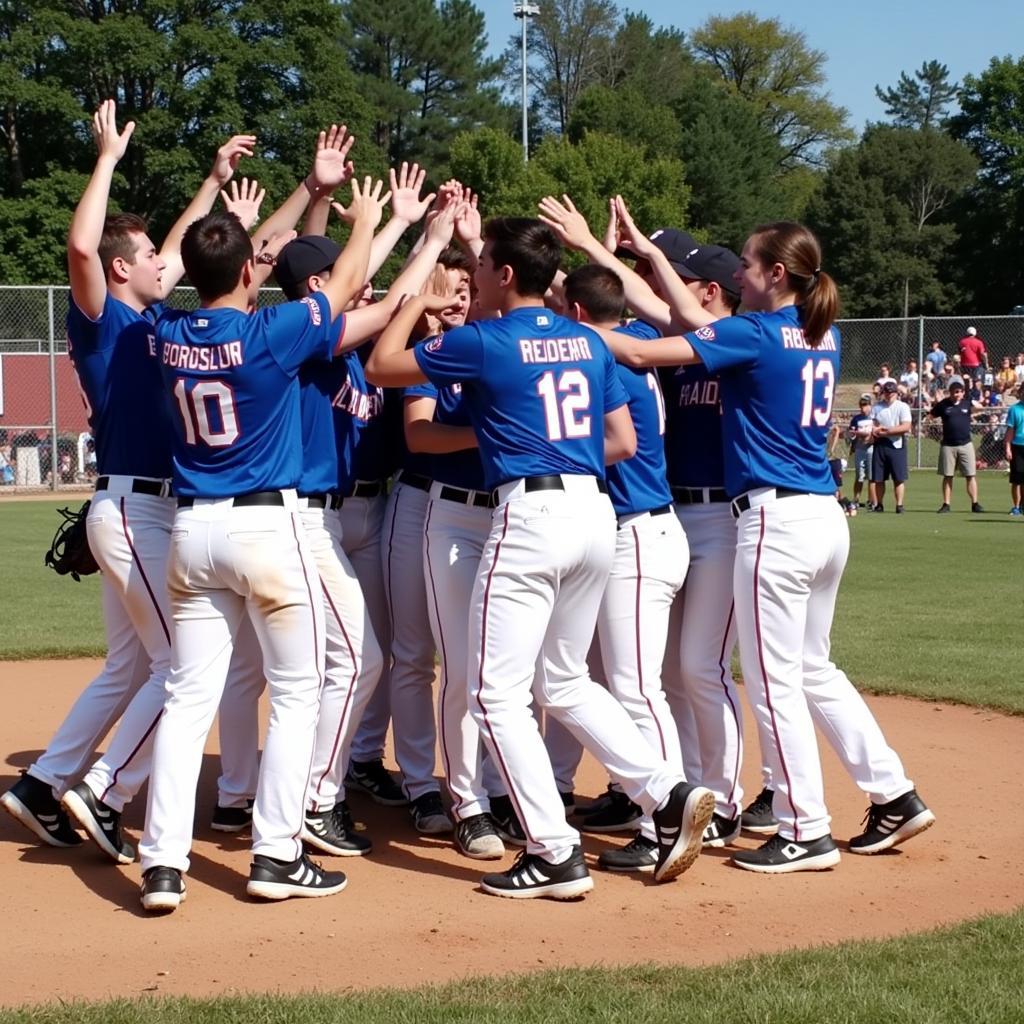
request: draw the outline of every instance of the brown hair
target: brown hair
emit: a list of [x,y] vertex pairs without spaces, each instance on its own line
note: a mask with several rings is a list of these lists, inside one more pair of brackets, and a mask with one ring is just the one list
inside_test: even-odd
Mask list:
[[484,225],[483,239],[492,243],[491,257],[495,270],[507,265],[515,272],[515,290],[520,296],[543,298],[555,277],[562,256],[562,244],[552,228],[538,219],[507,217],[494,217]]
[[132,265],[136,262],[137,242],[132,236],[138,234],[145,234],[148,230],[148,225],[142,217],[129,213],[110,214],[105,218],[98,250],[104,274],[108,272],[115,258],[121,258]]
[[821,270],[821,247],[815,235],[800,223],[782,221],[763,225],[753,231],[754,250],[765,266],[781,264],[787,272],[790,286],[796,293],[806,342],[811,347],[817,347],[837,317],[839,309],[838,289],[830,275]]
[[195,288],[202,302],[207,303],[231,292],[238,285],[244,263],[253,260],[252,242],[236,215],[224,212],[214,212],[194,221],[185,232],[181,246],[182,261],[190,282]]
[[565,277],[563,284],[566,301],[569,306],[576,302],[596,324],[620,320],[625,304],[624,288],[620,276],[612,270],[600,265],[588,264],[574,270]]

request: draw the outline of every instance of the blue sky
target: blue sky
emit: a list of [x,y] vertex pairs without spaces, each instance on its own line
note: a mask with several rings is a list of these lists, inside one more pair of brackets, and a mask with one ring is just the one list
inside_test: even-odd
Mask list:
[[[750,9],[760,17],[779,17],[783,24],[803,31],[810,45],[827,53],[828,88],[834,102],[847,108],[852,126],[859,130],[867,120],[881,120],[884,108],[874,95],[874,85],[895,85],[902,70],[912,71],[931,58],[946,64],[956,82],[968,73],[979,74],[994,55],[1020,57],[1024,49],[1024,2],[1017,0],[865,0],[848,6],[830,1],[792,5],[751,2],[737,4],[671,0],[617,0],[620,10],[644,12],[658,25],[672,25],[687,32],[714,14],[726,16]],[[512,14],[513,0],[474,0],[485,15],[491,53],[499,53],[519,26]]]

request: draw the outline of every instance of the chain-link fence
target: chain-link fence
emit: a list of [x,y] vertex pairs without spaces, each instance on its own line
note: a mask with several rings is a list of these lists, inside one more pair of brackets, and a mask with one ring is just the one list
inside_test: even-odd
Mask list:
[[[873,394],[885,368],[901,384],[915,421],[909,441],[910,464],[917,467],[935,466],[940,430],[925,414],[933,401],[944,396],[949,375],[965,372],[959,344],[972,327],[987,349],[987,373],[983,369],[976,384],[978,406],[974,427],[980,466],[998,466],[1006,407],[1024,379],[1024,316],[997,317],[939,317],[840,321],[839,326],[843,338],[841,371],[834,404],[836,421],[849,422],[863,393]],[[84,486],[95,477],[95,457],[84,405],[67,351],[65,325],[70,292],[66,286],[0,286],[0,493]],[[198,303],[193,288],[176,288],[167,303],[177,308],[195,308]],[[264,289],[259,303],[266,306],[282,300],[279,289]],[[940,360],[932,351],[938,348],[950,369],[935,373]]]

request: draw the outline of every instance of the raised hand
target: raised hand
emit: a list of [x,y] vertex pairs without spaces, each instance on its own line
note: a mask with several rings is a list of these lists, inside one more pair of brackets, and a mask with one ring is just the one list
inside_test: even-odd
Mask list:
[[93,117],[93,136],[100,157],[111,157],[116,163],[124,156],[128,143],[136,125],[134,121],[129,121],[122,132],[118,134],[116,122],[116,103],[112,98],[102,102]]
[[414,162],[411,166],[403,161],[397,176],[394,169],[389,170],[392,216],[406,222],[409,225],[417,223],[423,218],[437,194],[432,193],[425,197],[419,197],[427,172]]
[[554,229],[564,244],[575,249],[581,249],[596,241],[584,217],[578,212],[568,195],[563,195],[561,202],[552,196],[544,197],[538,205],[540,212],[540,219]]
[[615,198],[610,198],[608,202],[609,208],[609,221],[602,242],[605,249],[610,253],[614,254],[620,243],[620,227],[617,204]]
[[617,194],[614,200],[619,224],[620,244],[635,253],[638,257],[649,258],[651,254],[657,251],[657,247],[636,225],[622,196]]
[[237,182],[231,181],[229,191],[220,191],[220,196],[228,212],[235,214],[247,231],[258,221],[259,210],[265,195],[265,189],[261,189],[257,180],[243,177],[240,188]]
[[255,263],[274,266],[280,253],[286,245],[297,237],[297,231],[289,230],[272,236],[264,242],[255,258]]
[[356,137],[348,135],[346,125],[331,125],[330,129],[319,133],[316,153],[310,177],[311,191],[331,191],[353,178],[354,166],[347,158]]
[[242,156],[253,156],[256,135],[240,134],[233,136],[218,149],[210,175],[221,188],[231,179]]
[[478,195],[468,188],[464,188],[462,203],[457,207],[455,222],[455,234],[459,241],[465,244],[469,244],[480,239],[482,231],[482,219],[478,209]]
[[353,196],[352,201],[347,208],[336,202],[332,202],[332,207],[341,219],[350,224],[358,222],[367,223],[370,228],[376,228],[382,217],[384,207],[390,199],[391,195],[390,191],[382,195],[383,181],[378,179],[375,184],[370,176],[366,176],[362,188],[357,179],[353,178],[351,184]]
[[448,204],[429,219],[425,232],[425,241],[429,243],[439,243],[442,249],[451,242],[461,205]]
[[461,298],[455,294],[440,295],[429,293],[421,293],[416,299],[424,312],[437,314],[445,311],[458,309],[461,305]]

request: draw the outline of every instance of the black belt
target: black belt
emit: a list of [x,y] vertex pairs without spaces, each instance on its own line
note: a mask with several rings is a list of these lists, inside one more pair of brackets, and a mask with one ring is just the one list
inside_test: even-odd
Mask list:
[[665,515],[673,513],[673,508],[671,504],[664,506],[635,513],[627,513],[619,517],[620,521],[619,528],[627,524],[623,524],[620,520],[628,518],[631,522],[637,517],[646,514],[652,517]]
[[326,493],[314,494],[298,495],[298,497],[303,498],[307,501],[307,507],[312,508],[318,508],[334,510],[341,508],[344,499],[341,495]]
[[[261,491],[238,496],[231,499],[233,507],[266,506],[274,506],[283,507],[285,503],[283,494],[279,491]],[[192,508],[196,500],[205,500],[191,497],[178,497],[177,502],[177,508]],[[209,499],[213,500],[228,500],[226,499]]]
[[[169,482],[133,478],[131,488],[132,493],[143,494],[154,496],[173,496]],[[110,478],[107,474],[96,479],[95,491],[106,490],[110,484]]]
[[429,491],[433,481],[428,477],[420,474],[412,473],[402,470],[398,477],[398,481],[414,488],[424,491]]
[[469,489],[458,488],[446,485],[440,488],[439,498],[474,507],[493,509],[495,505],[493,493]]
[[[524,478],[524,491],[528,493],[547,490],[565,490],[565,485],[561,475],[557,474],[544,475]],[[607,486],[603,479],[595,478],[596,488],[600,493],[607,494]],[[492,491],[492,498],[496,506],[499,500],[498,493],[498,487]],[[499,487],[504,486],[502,483]]]
[[346,497],[368,498],[372,498],[380,496],[384,494],[386,490],[385,482],[379,481],[356,481]]
[[[732,513],[735,518],[752,507],[749,494],[744,494],[732,501]],[[796,496],[805,496],[809,493],[805,491],[799,491],[781,488],[775,488],[775,496],[777,499]]]
[[725,503],[730,500],[725,490],[721,488],[693,488],[672,486],[671,491],[673,498],[676,503],[685,505],[711,503]]

